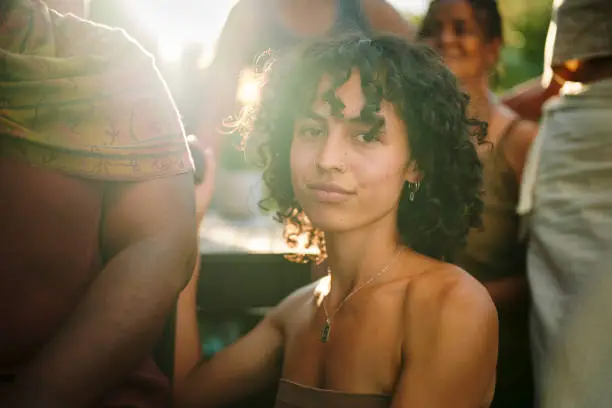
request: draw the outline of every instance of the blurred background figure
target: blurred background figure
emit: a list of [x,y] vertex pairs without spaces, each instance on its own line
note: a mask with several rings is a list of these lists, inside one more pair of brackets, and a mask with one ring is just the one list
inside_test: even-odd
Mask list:
[[[193,111],[187,112],[189,122],[194,125],[193,130],[201,141],[219,150],[220,135],[225,133],[223,124],[227,118],[238,113],[241,105],[250,103],[253,98],[257,98],[256,87],[248,84],[256,68],[258,57],[268,50],[279,51],[298,45],[314,38],[350,30],[390,32],[412,39],[415,31],[413,25],[404,19],[396,9],[386,0],[239,0],[230,12],[219,38],[214,58],[203,74],[201,86],[197,89],[199,101],[192,105]],[[236,139],[226,138],[230,144],[236,144]]]
[[495,0],[437,0],[432,2],[420,28],[419,37],[435,47],[471,98],[469,109],[472,115],[488,123],[487,145],[481,146],[479,154],[484,166],[484,211],[482,228],[470,230],[466,248],[458,253],[455,262],[485,284],[497,306],[500,320],[500,344],[496,391],[492,407],[531,407],[533,400],[528,328],[528,292],[525,264],[525,247],[519,240],[519,218],[516,212],[519,186],[526,155],[537,132],[537,124],[525,121],[501,103],[491,90],[492,78],[498,65],[503,41],[502,20]]
[[576,306],[564,319],[564,327],[552,348],[550,376],[544,383],[542,408],[608,408],[612,399],[612,347],[610,347],[610,333],[612,333],[612,311],[610,294],[612,293],[612,258],[608,255],[599,259],[596,267],[589,273],[593,276],[575,300]]
[[555,5],[547,47],[548,64],[556,81],[562,83],[561,96],[546,105],[540,131],[531,151],[524,175],[519,212],[528,218],[529,227],[528,275],[532,293],[533,305],[531,333],[536,383],[540,397],[546,390],[544,386],[550,373],[551,353],[558,344],[565,329],[565,317],[581,303],[584,288],[597,282],[596,270],[602,257],[612,251],[612,121],[612,3],[606,0],[557,0]]

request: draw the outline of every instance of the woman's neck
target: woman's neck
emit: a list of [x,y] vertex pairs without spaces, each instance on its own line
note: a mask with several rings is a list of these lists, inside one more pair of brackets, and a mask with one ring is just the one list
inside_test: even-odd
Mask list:
[[488,84],[488,78],[484,77],[485,78],[477,78],[466,80],[461,80],[460,83],[464,91],[467,92],[470,97],[470,102],[468,106],[468,116],[484,121],[488,121],[490,118],[493,104],[490,97],[490,90]]
[[399,240],[396,230],[396,223],[394,219],[385,219],[361,229],[340,233],[326,234],[327,261],[331,271],[332,279],[332,291],[335,297],[343,298],[356,287],[362,284],[370,278],[380,272],[396,253],[399,245]]

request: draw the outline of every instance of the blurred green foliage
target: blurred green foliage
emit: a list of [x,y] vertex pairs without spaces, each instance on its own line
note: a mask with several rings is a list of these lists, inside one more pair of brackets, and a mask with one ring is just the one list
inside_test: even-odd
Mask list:
[[499,4],[502,15],[504,26],[505,45],[502,51],[496,81],[492,85],[496,91],[502,91],[540,75],[543,69],[544,61],[544,50],[547,32],[551,16],[552,0],[531,0],[527,1],[509,0],[500,0]]

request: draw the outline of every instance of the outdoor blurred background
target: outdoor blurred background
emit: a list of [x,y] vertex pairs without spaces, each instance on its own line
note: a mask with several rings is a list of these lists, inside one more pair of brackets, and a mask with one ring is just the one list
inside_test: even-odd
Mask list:
[[[552,0],[498,0],[499,5],[504,25],[505,46],[502,53],[502,57],[495,77],[491,78],[493,89],[498,92],[503,91],[532,78],[536,77],[542,73],[544,48],[552,6]],[[407,0],[394,2],[400,6],[404,7],[406,17],[418,22],[426,8],[429,1]]]
[[[235,4],[236,0],[91,0],[91,10],[96,20],[132,27],[131,33],[144,43],[147,48],[158,55],[160,66],[165,67],[190,64],[196,60],[200,69],[205,68],[214,54],[216,41],[231,8]],[[506,45],[495,86],[496,90],[502,90],[538,75],[542,69],[545,38],[549,20],[552,0],[498,0],[505,25]],[[429,0],[389,0],[392,4],[402,11],[407,19],[418,21],[427,9]],[[154,39],[152,33],[157,33]]]
[[[228,15],[237,0],[90,0],[90,16],[95,21],[123,28],[153,54],[176,102],[188,133],[197,133],[194,124],[205,109],[216,101],[207,100],[202,82],[214,54],[217,41]],[[240,135],[229,133],[222,138],[219,162],[219,174],[212,207],[201,230],[201,250],[205,253],[283,253],[288,250],[282,239],[280,227],[272,222],[271,217],[260,212],[258,203],[266,193],[261,181],[261,174],[246,161],[243,152],[239,151]],[[498,0],[504,25],[505,46],[495,74],[491,76],[491,90],[501,92],[542,73],[545,38],[549,22],[552,0]],[[427,10],[430,0],[389,0],[408,19],[418,22]],[[258,96],[257,83],[248,69],[241,73],[237,96],[238,101],[247,102]]]
[[[230,133],[224,136],[218,166],[218,176],[213,202],[200,231],[200,250],[204,254],[203,279],[207,284],[200,287],[200,321],[205,356],[210,356],[248,330],[268,308],[294,288],[310,281],[309,270],[284,262],[280,254],[291,252],[282,238],[282,227],[274,222],[269,214],[262,214],[257,205],[266,193],[261,181],[261,172],[249,165],[239,149],[240,135]],[[210,103],[201,92],[200,82],[214,55],[216,42],[235,0],[90,0],[90,16],[95,21],[123,28],[153,54],[183,117],[187,131],[192,133],[194,118]],[[548,28],[552,0],[498,0],[503,18],[505,43],[499,67],[491,78],[491,88],[499,93],[542,73],[545,38]],[[389,0],[408,19],[418,22],[427,10],[429,0]],[[243,72],[237,95],[237,100],[246,101],[257,97],[257,83]],[[255,295],[251,289],[255,285],[260,288]],[[259,282],[266,282],[263,288]]]

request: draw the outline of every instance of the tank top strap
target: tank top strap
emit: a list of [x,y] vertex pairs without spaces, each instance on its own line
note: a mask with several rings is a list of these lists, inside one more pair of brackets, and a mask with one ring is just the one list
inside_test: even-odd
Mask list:
[[503,129],[494,148],[494,152],[492,158],[494,165],[491,167],[485,167],[484,171],[494,173],[484,177],[494,180],[495,188],[495,194],[499,195],[499,199],[503,201],[513,202],[517,199],[516,195],[518,190],[518,184],[516,176],[506,156],[506,145],[513,132],[521,120],[518,116],[509,121]]
[[337,0],[337,16],[335,26],[334,28],[336,32],[350,30],[357,30],[362,32],[365,34],[370,34],[371,28],[362,7],[362,0]]

